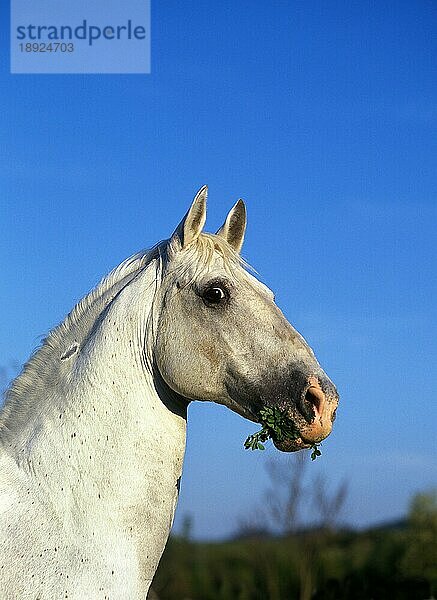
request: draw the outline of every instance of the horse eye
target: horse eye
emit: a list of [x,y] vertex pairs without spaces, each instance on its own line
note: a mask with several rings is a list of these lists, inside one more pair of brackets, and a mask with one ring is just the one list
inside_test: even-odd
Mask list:
[[224,290],[220,287],[216,286],[212,286],[203,291],[202,297],[205,302],[209,304],[218,304],[226,298],[226,294]]

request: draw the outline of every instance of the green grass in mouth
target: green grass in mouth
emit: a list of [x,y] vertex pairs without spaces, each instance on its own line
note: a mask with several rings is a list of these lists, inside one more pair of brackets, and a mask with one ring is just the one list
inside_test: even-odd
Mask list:
[[[265,450],[264,442],[270,439],[280,442],[286,440],[292,440],[300,437],[299,432],[292,420],[282,411],[276,407],[266,407],[259,411],[259,419],[262,426],[261,430],[251,435],[249,435],[244,444],[245,449],[258,450]],[[317,444],[313,444],[312,447],[311,459],[314,460],[322,454]]]

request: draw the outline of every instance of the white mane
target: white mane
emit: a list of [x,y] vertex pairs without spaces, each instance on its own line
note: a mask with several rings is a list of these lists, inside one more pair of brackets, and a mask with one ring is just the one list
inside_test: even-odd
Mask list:
[[[5,393],[5,403],[0,413],[0,444],[8,434],[9,430],[16,429],[25,416],[28,408],[32,403],[32,397],[36,389],[42,385],[45,376],[49,371],[48,366],[70,351],[79,343],[79,338],[84,339],[92,328],[96,319],[122,289],[132,281],[154,259],[161,256],[165,243],[160,243],[151,248],[137,253],[125,260],[108,274],[82,299],[75,306],[62,322],[50,332],[23,367],[22,371]],[[50,373],[54,370],[50,366]]]

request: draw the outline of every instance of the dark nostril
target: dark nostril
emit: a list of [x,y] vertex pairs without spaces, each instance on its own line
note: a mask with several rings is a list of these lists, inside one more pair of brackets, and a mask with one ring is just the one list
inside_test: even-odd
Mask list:
[[315,414],[316,419],[322,415],[325,399],[325,395],[319,385],[315,386],[311,385],[307,390],[305,394],[305,401],[310,404]]
[[313,389],[309,388],[306,392],[305,395],[305,401],[316,407],[318,410],[319,404],[320,406],[320,400],[318,396],[313,390]]
[[316,376],[310,376],[304,383],[300,398],[297,403],[298,410],[309,424],[313,423],[316,419],[320,419],[322,416],[326,399],[325,394],[321,387],[319,380]]

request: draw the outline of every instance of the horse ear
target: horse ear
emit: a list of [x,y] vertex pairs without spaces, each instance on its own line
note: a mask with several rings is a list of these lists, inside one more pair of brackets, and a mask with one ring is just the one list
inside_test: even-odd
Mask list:
[[230,211],[222,227],[218,230],[216,235],[223,237],[237,253],[239,253],[243,244],[247,220],[245,202],[240,198]]
[[199,236],[204,226],[206,219],[206,202],[208,190],[207,186],[205,184],[197,193],[189,210],[178,226],[173,234],[171,239],[178,238],[181,248],[185,248]]

